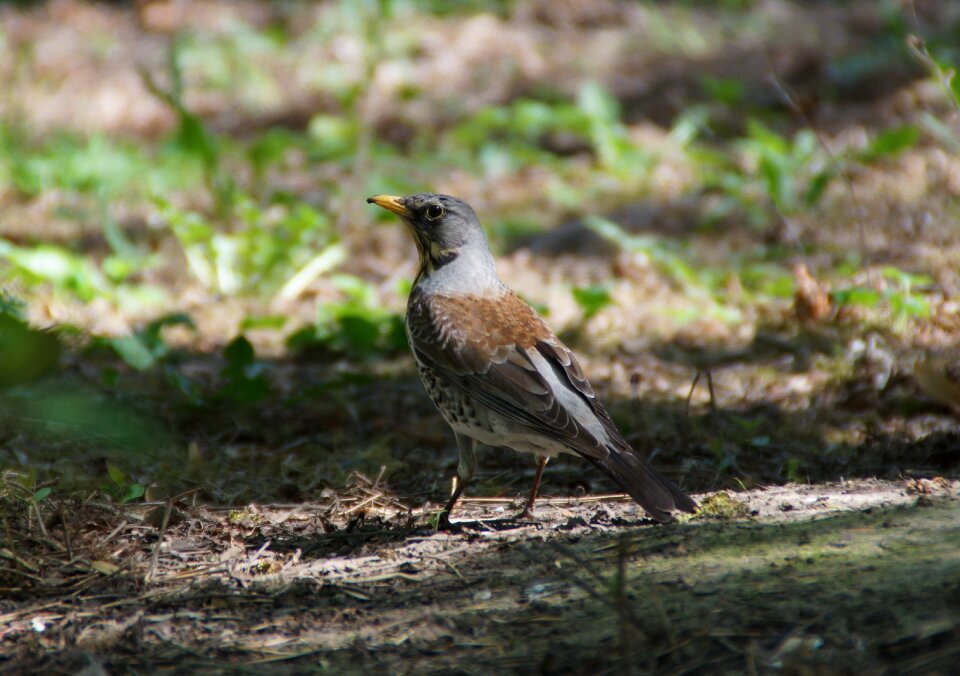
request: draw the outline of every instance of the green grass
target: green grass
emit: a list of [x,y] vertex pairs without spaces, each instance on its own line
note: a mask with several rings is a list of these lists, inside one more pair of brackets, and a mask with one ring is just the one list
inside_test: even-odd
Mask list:
[[[364,196],[468,185],[488,199],[481,207],[495,247],[500,250],[577,219],[622,253],[649,262],[656,278],[649,304],[674,334],[706,318],[734,330],[748,320],[788,314],[794,289],[791,266],[797,258],[818,258],[817,278],[832,286],[834,303],[869,325],[903,336],[933,313],[938,299],[935,280],[921,264],[891,256],[876,265],[864,254],[778,237],[782,226],[857,227],[836,214],[858,198],[852,188],[858,177],[895,168],[904,156],[935,142],[954,155],[960,146],[946,114],[925,111],[865,132],[860,142],[829,147],[825,134],[774,105],[757,102],[756,83],[747,77],[696,73],[694,92],[651,144],[650,123],[628,98],[593,73],[571,73],[571,82],[522,83],[491,105],[472,108],[456,99],[431,121],[417,122],[404,140],[392,140],[392,117],[371,120],[385,71],[400,79],[396,105],[429,98],[423,84],[403,79],[444,30],[482,10],[505,22],[519,10],[509,3],[481,1],[448,5],[388,1],[327,3],[309,25],[229,23],[215,32],[183,31],[171,38],[165,64],[146,79],[151,95],[174,116],[173,128],[159,138],[32,129],[29,116],[0,118],[0,223],[22,226],[0,228],[0,280],[35,307],[48,302],[90,309],[90,326],[114,316],[118,328],[71,342],[69,352],[84,359],[109,355],[99,374],[108,395],[62,384],[63,396],[12,389],[2,396],[41,422],[30,431],[47,439],[83,438],[99,450],[96,430],[118,417],[117,435],[128,436],[149,417],[124,400],[128,372],[158,379],[160,396],[187,410],[266,404],[279,395],[258,337],[289,354],[318,356],[351,367],[325,375],[312,392],[349,391],[378,362],[403,353],[402,302],[406,289],[361,260],[382,253],[368,226],[387,215],[364,212]],[[747,0],[718,3],[641,4],[655,38],[642,49],[679,57],[707,58],[726,30],[746,39],[770,29],[769,18]],[[885,30],[875,41],[844,54],[833,65],[851,77],[882,63],[916,59],[954,110],[959,107],[956,48],[940,33],[903,48],[907,26],[886,7],[878,11]],[[568,284],[569,299],[584,321],[625,313],[612,292],[618,274],[603,271],[607,278]],[[697,204],[677,231],[641,230],[614,215],[616,208],[640,204],[665,211],[685,202]],[[243,308],[234,333],[207,345],[199,319],[183,307],[186,297],[202,309],[222,303]],[[263,126],[288,87],[317,98],[313,113],[295,124]],[[169,335],[179,331],[212,356],[210,374],[189,373]],[[202,113],[196,102],[226,97],[244,123],[231,128]],[[134,469],[102,481],[121,499],[139,482]],[[306,324],[289,309],[316,290],[316,311]],[[708,451],[718,469],[729,470],[731,448],[722,442]],[[720,261],[705,243],[743,237]],[[67,235],[49,236],[46,221],[60,225]],[[801,476],[800,466],[789,466],[783,476]],[[723,122],[732,111],[739,124]]]

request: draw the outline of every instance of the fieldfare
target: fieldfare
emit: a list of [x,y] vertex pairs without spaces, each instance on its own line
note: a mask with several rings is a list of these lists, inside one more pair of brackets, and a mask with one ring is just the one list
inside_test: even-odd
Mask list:
[[627,444],[589,384],[571,351],[554,335],[538,314],[500,280],[482,227],[472,207],[452,196],[423,193],[404,197],[377,195],[366,200],[401,216],[412,233],[419,252],[419,269],[407,303],[406,331],[425,390],[453,430],[459,447],[458,482],[440,520],[447,527],[451,511],[476,469],[475,448],[477,443],[533,453],[540,461],[524,514],[531,515],[547,460],[561,451],[580,455],[609,476],[657,521],[670,522],[674,509],[693,513],[698,505],[651,466]]

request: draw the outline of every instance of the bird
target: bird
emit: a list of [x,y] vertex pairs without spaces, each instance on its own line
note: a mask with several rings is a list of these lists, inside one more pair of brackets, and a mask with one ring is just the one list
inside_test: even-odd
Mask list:
[[464,489],[477,470],[476,449],[478,444],[531,453],[538,459],[532,490],[519,518],[531,518],[547,460],[562,452],[581,456],[612,479],[657,522],[670,522],[674,511],[694,513],[698,504],[650,465],[624,439],[587,380],[573,352],[562,343],[533,308],[501,280],[483,228],[472,206],[451,195],[420,193],[407,196],[377,195],[366,200],[399,216],[413,236],[419,255],[419,267],[408,298],[405,323],[407,336],[424,389],[454,433],[459,451],[457,479],[451,496],[439,516],[438,525],[449,530],[451,514]]

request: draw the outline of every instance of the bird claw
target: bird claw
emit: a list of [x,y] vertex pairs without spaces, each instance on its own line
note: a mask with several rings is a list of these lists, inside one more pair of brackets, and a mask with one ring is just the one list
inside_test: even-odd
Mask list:
[[436,530],[439,532],[449,532],[454,533],[462,531],[462,526],[459,524],[455,524],[450,521],[450,511],[444,511],[439,514],[436,523]]

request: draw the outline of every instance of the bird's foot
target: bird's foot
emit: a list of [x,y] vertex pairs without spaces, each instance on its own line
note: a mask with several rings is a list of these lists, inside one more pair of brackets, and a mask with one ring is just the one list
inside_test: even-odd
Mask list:
[[532,508],[528,506],[516,515],[515,519],[519,521],[537,521],[536,517]]

